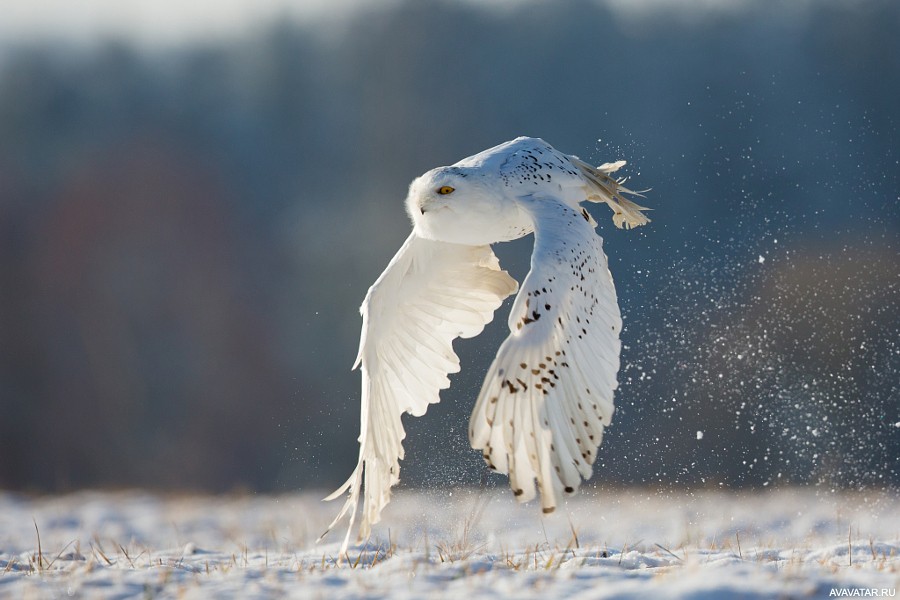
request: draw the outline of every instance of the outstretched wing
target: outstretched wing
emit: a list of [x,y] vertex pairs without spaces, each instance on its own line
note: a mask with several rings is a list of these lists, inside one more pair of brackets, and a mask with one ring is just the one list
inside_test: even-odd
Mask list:
[[535,243],[529,272],[514,303],[509,319],[510,333],[489,370],[470,421],[470,440],[473,448],[480,450],[490,469],[509,474],[511,487],[520,502],[534,498],[536,479],[545,514],[554,511],[561,493],[573,494],[583,478],[589,478],[604,429],[611,421],[619,360],[621,320],[613,282],[601,243],[587,212],[547,197],[522,198],[520,206],[532,216],[535,228]]
[[356,513],[360,492],[364,490],[364,502],[359,532],[361,538],[366,537],[390,498],[390,488],[399,481],[399,461],[404,455],[402,444],[405,434],[400,417],[405,411],[419,417],[424,414],[429,404],[439,402],[439,391],[451,385],[447,375],[459,371],[459,360],[451,345],[456,337],[473,337],[482,331],[504,299],[516,291],[517,282],[499,267],[499,262],[489,246],[468,246],[424,239],[412,233],[382,274],[369,290],[361,307],[363,323],[359,355],[355,366],[362,365],[361,425],[359,462],[347,482],[325,500],[335,499],[349,490],[349,498],[322,538],[349,512],[351,521],[340,553],[345,556]]

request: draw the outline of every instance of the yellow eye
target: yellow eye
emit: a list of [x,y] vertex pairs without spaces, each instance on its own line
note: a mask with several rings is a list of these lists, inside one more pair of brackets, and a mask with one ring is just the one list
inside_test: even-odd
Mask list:
[[443,195],[447,195],[455,191],[455,188],[454,188],[450,186],[441,186],[437,191],[438,194]]

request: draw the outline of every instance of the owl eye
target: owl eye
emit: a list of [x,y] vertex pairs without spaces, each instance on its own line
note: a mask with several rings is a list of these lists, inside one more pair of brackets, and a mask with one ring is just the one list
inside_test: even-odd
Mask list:
[[455,191],[455,188],[454,188],[450,186],[441,186],[437,191],[438,194],[443,195],[447,195]]

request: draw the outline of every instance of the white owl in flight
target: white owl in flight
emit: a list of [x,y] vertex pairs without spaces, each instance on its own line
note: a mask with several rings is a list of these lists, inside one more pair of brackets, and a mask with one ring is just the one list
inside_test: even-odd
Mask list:
[[480,451],[490,470],[508,474],[514,495],[521,503],[534,498],[536,481],[544,513],[553,512],[561,496],[574,494],[583,479],[589,478],[604,429],[611,421],[619,364],[621,319],[614,286],[594,221],[581,202],[605,202],[613,209],[615,226],[629,228],[647,223],[642,207],[622,197],[623,193],[635,194],[609,175],[623,165],[624,161],[594,167],[558,151],[539,138],[519,137],[448,166],[434,169],[412,181],[405,204],[414,230],[369,290],[361,307],[363,322],[357,366],[362,370],[361,424],[359,462],[348,480],[326,500],[333,500],[349,490],[349,497],[329,531],[349,512],[350,522],[340,555],[345,556],[362,490],[364,502],[358,536],[365,539],[390,499],[391,487],[399,482],[400,460],[404,457],[402,413],[421,416],[450,384],[448,376],[461,368],[451,343],[458,337],[469,338],[481,332],[505,298],[517,291],[517,282],[502,269],[490,245],[535,233],[531,267],[512,306],[508,322],[511,333],[501,346],[487,374],[469,422],[471,447]]

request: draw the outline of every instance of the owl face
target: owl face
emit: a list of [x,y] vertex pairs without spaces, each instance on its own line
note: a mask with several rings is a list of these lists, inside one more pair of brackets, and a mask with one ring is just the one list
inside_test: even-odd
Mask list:
[[517,208],[514,196],[505,193],[504,189],[482,175],[478,169],[455,167],[442,167],[429,171],[412,182],[406,201],[407,210],[413,222],[416,233],[424,238],[467,245],[482,245],[515,239],[532,231],[533,226],[526,213]]

